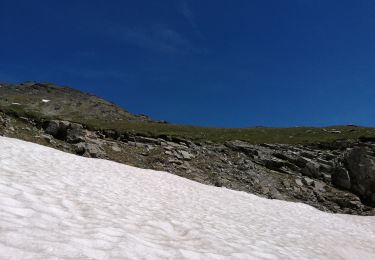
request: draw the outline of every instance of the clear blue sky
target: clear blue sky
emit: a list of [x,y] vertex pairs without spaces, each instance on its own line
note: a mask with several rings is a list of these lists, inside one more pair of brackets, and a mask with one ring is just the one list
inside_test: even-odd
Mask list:
[[316,126],[342,124],[354,124],[375,126],[375,0],[365,0],[171,0],[108,1],[87,0],[63,1],[13,0],[0,2],[0,81],[17,82],[28,80],[47,82],[70,86],[98,95],[116,103],[133,113],[144,113],[156,119],[163,119],[175,123],[225,127],[243,127],[259,125],[274,126]]

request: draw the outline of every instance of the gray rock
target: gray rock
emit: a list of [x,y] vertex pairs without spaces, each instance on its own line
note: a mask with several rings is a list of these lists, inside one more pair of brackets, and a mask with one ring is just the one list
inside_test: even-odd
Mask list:
[[365,147],[358,147],[353,149],[346,154],[344,163],[349,172],[351,184],[351,189],[354,193],[358,194],[361,198],[369,204],[375,206],[375,159],[373,151]]
[[46,125],[45,131],[46,133],[51,135],[55,137],[57,137],[59,135],[60,127],[59,121],[55,120],[48,122],[47,127]]
[[268,194],[270,198],[275,199],[282,200],[286,198],[276,189],[277,188],[272,187],[269,190]]
[[88,155],[93,158],[105,158],[105,154],[101,147],[96,144],[90,143],[86,143],[83,142],[79,143],[74,146],[75,148],[75,152],[80,155],[84,155],[84,154]]
[[279,159],[273,158],[271,159],[265,159],[261,161],[263,161],[266,168],[277,171],[279,170],[286,165],[285,162],[285,161]]
[[173,147],[177,149],[187,149],[187,146],[183,144],[173,143],[175,142],[168,142],[170,141],[164,143],[166,144],[164,145],[168,146]]
[[85,133],[82,125],[74,123],[72,123],[67,127],[66,140],[69,143],[77,143],[82,142],[85,140],[84,135],[85,137]]
[[186,151],[179,151],[179,152],[182,156],[184,160],[190,160],[194,158],[194,155]]
[[325,191],[326,184],[323,182],[318,181],[314,181],[313,186],[314,186],[314,190],[317,191],[322,192],[320,191]]
[[335,170],[332,175],[331,180],[332,178],[332,183],[335,187],[345,189],[350,190],[351,186],[351,182],[349,173],[347,169],[341,167],[336,169]]
[[85,143],[79,143],[75,145],[74,148],[75,153],[79,155],[84,155],[84,154],[86,151],[86,147]]
[[225,143],[226,146],[236,151],[242,152],[248,155],[253,156],[257,156],[258,154],[258,150],[252,145],[242,141],[236,140],[234,141],[229,141]]
[[53,140],[53,137],[50,135],[46,134],[42,134],[41,136],[40,134],[40,138],[44,139],[45,140],[49,143]]
[[137,145],[137,143],[136,142],[128,141],[127,143],[128,145],[136,147]]
[[295,178],[295,183],[299,186],[303,186],[303,181],[302,183],[301,179],[297,178],[296,180]]
[[315,163],[311,161],[306,164],[305,168],[302,169],[302,174],[309,177],[316,178],[320,177],[322,175],[319,170],[319,164]]
[[112,147],[111,145],[111,149],[116,152],[121,152],[122,151],[120,147],[116,144],[115,143]]
[[174,151],[173,154],[176,158],[181,159],[183,159],[183,156],[181,155],[182,154],[176,151]]
[[164,152],[167,156],[168,155],[172,156],[173,154],[174,153],[168,150]]
[[51,120],[53,121],[49,121],[45,127],[45,132],[60,140],[67,141],[65,142],[72,143],[76,143],[83,142],[84,140],[84,133],[83,126],[79,124],[73,123],[67,121]]
[[174,150],[174,147],[170,146],[166,146],[163,148],[170,151]]
[[303,168],[305,167],[308,162],[310,162],[310,160],[306,158],[299,156],[294,160],[294,162],[298,167]]
[[308,151],[304,151],[299,154],[302,156],[310,159],[314,159],[316,158],[316,154]]
[[169,159],[168,162],[171,163],[179,165],[183,164],[183,162],[177,159]]
[[96,158],[101,158],[105,157],[105,154],[103,150],[98,146],[94,144],[87,144],[86,146],[86,150],[90,155],[91,157]]
[[135,136],[135,141],[138,142],[142,143],[151,144],[160,145],[161,143],[162,142],[158,139],[146,137],[139,136]]
[[318,157],[316,161],[321,164],[325,165],[327,167],[332,167],[334,166],[334,162],[325,160],[326,159],[319,158]]
[[283,180],[282,182],[285,187],[288,188],[291,186],[290,182],[287,180]]
[[307,177],[303,177],[302,182],[308,186],[312,186],[314,184],[314,180],[311,179]]

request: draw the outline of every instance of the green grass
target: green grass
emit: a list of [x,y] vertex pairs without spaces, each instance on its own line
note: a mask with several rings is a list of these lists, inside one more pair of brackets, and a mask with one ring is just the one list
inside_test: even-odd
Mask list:
[[43,120],[44,116],[41,114],[34,111],[29,111],[22,108],[21,106],[17,105],[10,105],[6,106],[0,106],[0,111],[6,114],[11,115],[17,117],[25,117],[32,118],[38,120],[38,121]]

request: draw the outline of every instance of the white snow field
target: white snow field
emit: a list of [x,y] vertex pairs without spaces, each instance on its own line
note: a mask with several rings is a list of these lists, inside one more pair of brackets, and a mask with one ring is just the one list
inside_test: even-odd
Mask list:
[[250,194],[204,185],[164,172],[140,169],[104,160],[84,158],[19,140],[0,137],[0,259],[192,259],[375,259],[375,218],[324,213],[306,205],[262,198]]

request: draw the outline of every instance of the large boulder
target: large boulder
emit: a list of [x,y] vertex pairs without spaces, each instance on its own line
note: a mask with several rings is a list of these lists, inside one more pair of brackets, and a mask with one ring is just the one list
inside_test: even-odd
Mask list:
[[85,133],[82,125],[76,123],[72,123],[67,121],[52,120],[52,121],[47,122],[44,127],[46,133],[51,135],[57,139],[65,141],[69,143],[76,143],[83,142],[84,140]]
[[67,132],[68,126],[69,128],[70,123],[66,121],[53,120],[48,122],[47,123],[45,126],[45,132],[60,140],[65,140],[66,138]]
[[373,151],[372,151],[366,147],[359,147],[355,148],[348,153],[345,158],[345,164],[349,172],[351,178],[352,190],[372,205],[375,205],[375,159]]
[[368,147],[364,146],[362,147],[356,147],[352,149],[347,151],[341,161],[338,165],[332,177],[332,182],[335,187],[341,188],[348,189],[359,196],[363,201],[365,203],[371,206],[375,206],[375,156],[374,152]]
[[88,143],[83,142],[79,143],[74,145],[74,146],[76,154],[81,155],[85,155],[94,158],[105,158],[105,154],[106,155],[102,148],[98,145],[93,143]]
[[83,142],[85,133],[82,125],[80,124],[75,123],[71,123],[67,130],[66,141],[69,143],[76,143]]

